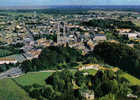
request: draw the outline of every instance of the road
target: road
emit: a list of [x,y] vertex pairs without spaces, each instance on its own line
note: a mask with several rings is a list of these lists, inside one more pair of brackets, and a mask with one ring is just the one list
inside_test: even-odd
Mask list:
[[30,38],[33,42],[34,40],[33,34],[27,26],[26,25],[26,29],[28,32],[28,38]]
[[[44,72],[48,72],[53,73],[59,71],[60,72],[64,70],[42,70],[44,71],[32,72],[29,73],[37,73]],[[77,69],[70,69],[70,71],[77,71]]]
[[[26,74],[24,73],[23,73],[21,69],[18,67],[14,68],[12,68],[7,71],[0,74],[0,79],[9,78],[10,78],[21,77],[19,76]],[[43,72],[53,73],[59,71],[60,71],[60,72],[64,70],[42,70],[44,71],[32,72],[29,73],[42,73],[40,72],[44,73]],[[70,71],[78,71],[75,69],[70,69]]]

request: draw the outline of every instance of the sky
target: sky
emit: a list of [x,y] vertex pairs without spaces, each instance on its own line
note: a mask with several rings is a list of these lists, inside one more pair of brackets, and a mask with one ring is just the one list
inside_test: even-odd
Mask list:
[[3,6],[22,6],[37,5],[140,5],[140,0],[0,0],[0,7]]

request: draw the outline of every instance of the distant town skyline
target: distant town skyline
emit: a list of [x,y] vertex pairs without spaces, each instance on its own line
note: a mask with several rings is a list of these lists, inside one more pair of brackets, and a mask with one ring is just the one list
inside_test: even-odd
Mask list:
[[42,5],[47,5],[45,6],[49,5],[47,6],[52,5],[140,5],[140,0],[0,0],[0,6],[27,6]]

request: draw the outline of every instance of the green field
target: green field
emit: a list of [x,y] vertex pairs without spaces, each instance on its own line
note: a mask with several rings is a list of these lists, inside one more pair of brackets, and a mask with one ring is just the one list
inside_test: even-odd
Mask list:
[[127,78],[125,79],[129,80],[132,85],[140,85],[140,80],[133,76],[129,74],[125,73],[120,76]]
[[10,79],[2,79],[4,80],[0,80],[0,100],[32,100],[23,89],[19,87]]
[[20,77],[16,78],[15,79],[16,82],[21,85],[24,86],[35,84],[45,85],[43,84],[45,84],[45,80],[48,76],[52,74],[53,73],[45,72],[38,72],[36,73],[28,73]]
[[31,85],[36,83],[37,84],[44,85],[45,83],[45,81],[44,81],[48,76],[52,74],[53,73],[45,72],[38,72],[36,73],[28,73],[20,77],[12,79],[4,79],[0,80],[0,100],[34,100],[32,99],[31,99],[25,91],[21,87],[16,84],[17,83],[22,86],[24,86]]
[[8,50],[2,49],[0,49],[0,57],[4,57],[9,55],[13,53],[12,52]]
[[5,14],[18,16],[21,15],[27,16],[31,16],[35,13],[26,12],[28,13],[16,12],[0,12],[0,14]]

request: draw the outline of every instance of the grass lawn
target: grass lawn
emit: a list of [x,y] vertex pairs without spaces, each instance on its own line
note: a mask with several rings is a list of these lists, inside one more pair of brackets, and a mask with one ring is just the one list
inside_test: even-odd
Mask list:
[[0,80],[0,100],[34,100],[30,98],[29,97],[25,91],[21,88],[16,85],[11,79],[2,79],[4,80]]
[[97,70],[93,69],[89,69],[84,71],[88,72],[90,75],[95,75],[97,72]]
[[130,81],[131,84],[134,85],[140,85],[140,80],[133,76],[127,73],[123,73],[125,74],[120,75]]
[[45,81],[44,81],[47,77],[51,75],[53,73],[47,72],[38,72],[34,73],[28,73],[20,77],[16,78],[15,77],[15,81],[19,84],[23,86],[29,85],[36,84],[44,85],[45,83]]
[[5,14],[18,16],[21,15],[27,16],[31,16],[35,13],[30,12],[32,13],[28,12],[24,13],[20,12],[12,12],[8,11],[10,12],[0,12],[0,14]]

